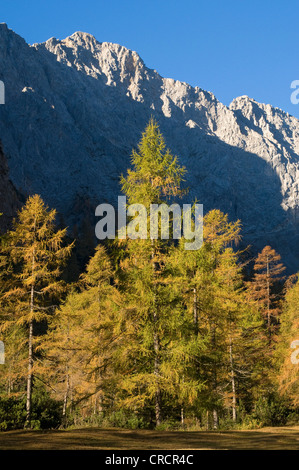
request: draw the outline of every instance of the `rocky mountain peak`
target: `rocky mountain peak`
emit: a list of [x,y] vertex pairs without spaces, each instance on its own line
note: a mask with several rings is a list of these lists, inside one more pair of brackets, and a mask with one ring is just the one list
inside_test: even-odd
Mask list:
[[144,78],[143,73],[147,70],[142,60],[137,53],[117,44],[106,42],[99,43],[91,34],[81,32],[77,32],[63,40],[59,40],[52,38],[44,43],[34,45],[35,48],[40,51],[44,49],[54,54],[58,61],[81,72],[96,79],[103,79],[106,85],[113,86],[119,85],[127,88],[128,94],[138,99],[139,90],[134,86]]
[[237,97],[227,108],[212,93],[171,78],[163,78],[155,71],[147,67],[137,53],[117,44],[98,41],[89,33],[77,32],[63,40],[52,38],[44,43],[30,46],[5,25],[0,25],[0,79],[5,80],[7,93],[6,105],[0,108],[0,133],[12,180],[17,189],[27,194],[39,193],[49,205],[58,208],[69,225],[76,224],[81,215],[76,209],[79,200],[88,200],[93,207],[102,202],[115,203],[120,192],[119,179],[130,164],[130,155],[151,115],[157,120],[169,148],[188,169],[186,185],[190,188],[187,202],[197,199],[204,204],[204,212],[212,208],[219,208],[233,219],[242,219],[244,243],[250,243],[258,249],[269,243],[284,256],[291,269],[298,270],[299,261],[299,120],[267,104],[262,104],[247,96]]
[[79,31],[77,31],[70,36],[63,40],[63,42],[67,42],[71,41],[75,42],[78,46],[81,46],[87,48],[87,49],[98,44],[100,44],[93,35],[85,32]]

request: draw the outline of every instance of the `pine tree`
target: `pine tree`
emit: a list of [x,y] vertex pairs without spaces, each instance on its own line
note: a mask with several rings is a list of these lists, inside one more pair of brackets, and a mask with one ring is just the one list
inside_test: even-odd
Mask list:
[[1,253],[7,258],[11,276],[9,282],[9,287],[3,295],[2,300],[12,312],[8,321],[10,324],[21,325],[27,328],[28,342],[27,400],[26,405],[26,427],[30,426],[32,407],[32,393],[34,366],[34,338],[38,325],[45,321],[53,308],[52,301],[63,292],[63,284],[59,279],[61,269],[70,253],[73,245],[63,246],[63,241],[67,229],[55,231],[55,221],[56,211],[48,209],[38,194],[29,198],[14,222],[13,229],[9,232]]

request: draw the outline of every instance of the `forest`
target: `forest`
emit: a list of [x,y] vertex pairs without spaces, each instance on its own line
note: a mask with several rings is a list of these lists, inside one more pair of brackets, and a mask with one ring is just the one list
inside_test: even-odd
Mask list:
[[[10,230],[1,236],[0,261],[0,337],[5,349],[5,363],[0,365],[0,430],[21,429],[50,429],[84,427],[116,427],[134,429],[181,430],[251,429],[299,423],[299,284],[297,275],[288,276],[279,254],[269,245],[254,257],[250,251],[239,248],[242,237],[241,221],[231,221],[227,215],[216,209],[205,214],[203,222],[203,244],[199,250],[185,250],[185,239],[117,238],[99,242],[80,273],[74,260],[77,241],[71,238],[66,228],[57,228],[57,211],[48,207],[39,195],[31,195],[26,201],[16,217]],[[172,203],[184,195],[183,183],[185,170],[167,148],[157,123],[152,118],[142,135],[138,148],[132,152],[131,167],[119,182],[129,204],[141,203],[148,209],[151,204]]]

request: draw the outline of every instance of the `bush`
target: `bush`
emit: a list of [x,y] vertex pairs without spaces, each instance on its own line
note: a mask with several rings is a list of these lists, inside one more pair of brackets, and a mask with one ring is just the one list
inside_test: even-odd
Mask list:
[[10,397],[8,398],[0,398],[0,429],[1,431],[17,429],[23,428],[24,426],[26,416],[25,399],[21,400],[14,397]]
[[169,420],[164,420],[160,425],[156,426],[156,430],[161,431],[166,431],[175,430],[184,429],[184,426],[181,425],[180,421],[173,419],[167,419]]
[[32,401],[32,428],[34,423],[34,429],[52,429],[57,428],[61,425],[62,419],[62,403],[58,401],[51,398],[47,392],[43,390],[39,390],[33,394]]
[[[46,391],[41,389],[34,392],[32,398],[32,414],[31,427],[34,429],[51,429],[59,427],[61,423],[62,413],[62,404],[52,399]],[[0,430],[7,430],[22,429],[24,426],[26,418],[26,398],[6,397],[2,397],[0,400]]]
[[252,415],[257,421],[261,422],[262,426],[279,426],[286,425],[288,421],[288,418],[292,411],[289,406],[282,398],[273,394],[268,397],[263,397],[259,398],[256,404],[254,412]]
[[219,430],[229,430],[236,429],[238,428],[238,424],[232,420],[232,418],[225,417],[225,418],[220,417],[219,420]]
[[131,413],[127,411],[120,410],[112,412],[103,412],[96,414],[92,413],[90,414],[86,414],[85,417],[81,416],[76,411],[68,416],[68,429],[74,429],[84,427],[93,427],[110,428],[112,427],[128,429],[141,429],[149,427],[145,419],[141,416],[135,413]]
[[262,423],[256,418],[250,415],[246,415],[238,427],[238,429],[244,430],[257,429],[261,428],[262,427]]
[[141,429],[146,427],[145,423],[142,417],[140,417],[136,414],[133,414],[120,410],[115,412],[114,412],[109,415],[103,419],[103,424],[107,423],[109,425],[113,427],[125,428],[130,429]]

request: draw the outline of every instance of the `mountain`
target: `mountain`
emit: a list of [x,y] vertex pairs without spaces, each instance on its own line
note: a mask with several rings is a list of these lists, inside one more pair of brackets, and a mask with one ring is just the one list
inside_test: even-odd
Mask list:
[[6,159],[3,152],[2,147],[0,142],[0,215],[0,232],[4,232],[8,230],[11,226],[12,221],[15,216],[17,211],[21,208],[21,196],[18,194],[9,178],[9,173]]
[[150,117],[155,117],[170,149],[187,169],[186,184],[190,189],[188,197],[184,202],[192,202],[195,197],[204,205],[204,212],[216,207],[228,213],[231,219],[242,219],[244,244],[250,243],[257,251],[268,243],[281,254],[290,271],[297,271],[299,267],[299,224],[298,220],[299,194],[299,121],[287,113],[268,104],[261,104],[246,96],[237,97],[228,107],[219,102],[212,93],[176,80],[161,77],[156,70],[148,69],[137,53],[119,45],[105,42],[100,43],[90,34],[78,32],[63,40],[52,38],[44,43],[29,45],[4,24],[0,24],[0,78],[6,85],[6,104],[0,107],[0,136],[8,163],[11,181],[22,195],[39,193],[50,206],[56,207],[70,226],[78,223],[86,210],[94,210],[97,204],[107,202],[115,204],[120,193],[119,177],[129,167],[132,148],[136,146]]

